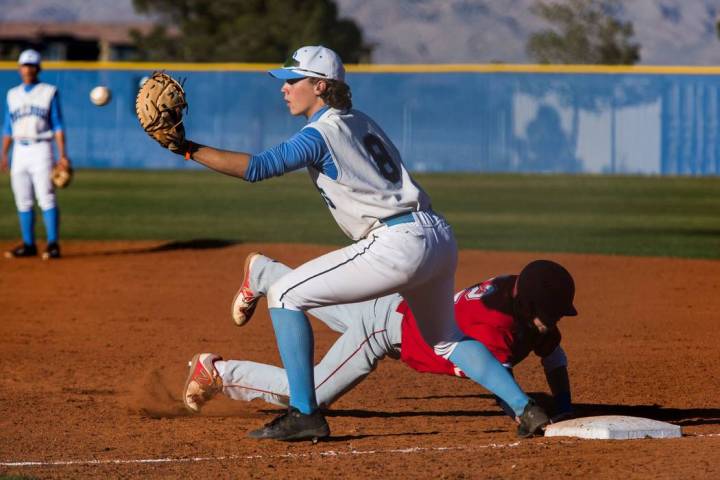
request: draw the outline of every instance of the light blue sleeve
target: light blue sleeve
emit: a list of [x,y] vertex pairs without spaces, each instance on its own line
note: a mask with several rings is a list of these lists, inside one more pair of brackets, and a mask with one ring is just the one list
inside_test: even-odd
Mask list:
[[321,171],[327,170],[328,161],[332,163],[328,147],[319,132],[313,128],[305,128],[286,141],[251,157],[244,179],[250,182],[256,182],[269,178],[283,175],[285,173],[312,166]]
[[51,101],[50,110],[49,121],[51,129],[55,132],[63,130],[62,114],[60,106],[59,95],[59,91],[56,91]]
[[3,126],[3,136],[12,136],[12,124],[9,105],[6,100],[4,119]]

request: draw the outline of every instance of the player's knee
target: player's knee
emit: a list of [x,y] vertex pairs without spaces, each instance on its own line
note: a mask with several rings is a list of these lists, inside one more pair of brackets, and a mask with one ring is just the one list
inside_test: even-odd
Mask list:
[[297,295],[293,295],[294,292],[291,288],[284,284],[278,284],[276,283],[270,287],[266,296],[268,304],[268,308],[282,308],[288,310],[306,311],[308,307],[305,301]]
[[268,305],[268,308],[286,308],[281,301],[283,295],[284,287],[280,282],[275,282],[267,291],[266,297]]
[[54,195],[52,196],[42,197],[38,199],[38,204],[43,211],[46,211],[52,209],[56,207],[56,203]]
[[30,199],[16,199],[16,203],[17,211],[21,213],[28,212],[32,210],[33,208],[33,201],[30,197]]

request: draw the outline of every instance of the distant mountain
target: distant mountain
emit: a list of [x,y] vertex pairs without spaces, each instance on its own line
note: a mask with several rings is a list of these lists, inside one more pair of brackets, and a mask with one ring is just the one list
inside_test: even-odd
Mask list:
[[[377,45],[373,59],[379,63],[485,63],[495,61],[511,63],[526,63],[530,61],[525,52],[525,44],[529,35],[549,26],[528,10],[535,0],[395,0],[391,1],[337,0],[343,15],[354,19],[361,24],[368,39]],[[720,64],[720,43],[715,32],[715,22],[720,12],[720,0],[624,0],[625,18],[634,22],[635,38],[641,45],[641,64],[670,64],[711,65]]]
[[[375,45],[373,59],[374,63],[484,63],[496,61],[511,63],[529,63],[524,46],[531,33],[547,27],[545,23],[529,12],[533,0],[336,0],[342,16],[352,18],[361,25],[368,40]],[[715,22],[720,12],[720,0],[624,0],[625,18],[632,20],[635,27],[635,38],[641,45],[641,63],[665,65],[720,65],[720,43],[715,32]],[[131,0],[0,0],[0,21],[42,21],[59,22],[82,21],[113,22],[141,22],[149,19],[134,13]]]

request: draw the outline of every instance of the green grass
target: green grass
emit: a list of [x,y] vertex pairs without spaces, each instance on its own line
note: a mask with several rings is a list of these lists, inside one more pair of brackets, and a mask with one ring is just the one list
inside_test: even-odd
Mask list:
[[[501,250],[575,252],[707,258],[720,258],[720,177],[693,178],[530,175],[435,174],[415,176],[432,197],[434,207],[448,218],[454,227],[460,247]],[[71,188],[59,192],[62,215],[62,237],[68,239],[159,239],[168,240],[221,239],[245,242],[306,242],[328,244],[345,244],[349,241],[341,234],[307,175],[301,172],[253,185],[208,171],[109,171],[79,170]],[[0,239],[18,238],[17,220],[10,190],[7,183],[0,193]]]

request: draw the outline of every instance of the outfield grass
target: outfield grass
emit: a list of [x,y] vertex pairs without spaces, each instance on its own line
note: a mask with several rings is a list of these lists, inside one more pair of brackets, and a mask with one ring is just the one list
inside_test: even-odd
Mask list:
[[[637,255],[720,258],[720,178],[689,178],[538,175],[436,174],[416,177],[433,198],[434,207],[445,215],[454,226],[460,247],[499,250],[583,252]],[[112,171],[79,170],[71,188],[59,192],[62,215],[62,237],[68,239],[159,239],[166,240],[221,239],[245,242],[306,242],[328,244],[345,244],[349,241],[341,234],[306,174],[298,173],[253,185],[207,171]],[[5,175],[5,186],[0,193],[0,239],[18,239],[17,219],[8,180]],[[42,239],[42,221],[37,231]]]

